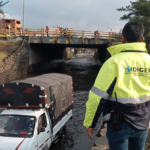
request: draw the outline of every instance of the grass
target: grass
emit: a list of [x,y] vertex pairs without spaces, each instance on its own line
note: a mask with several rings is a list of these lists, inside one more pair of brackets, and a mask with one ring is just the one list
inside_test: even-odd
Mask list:
[[6,57],[9,55],[13,54],[11,53],[13,52],[19,48],[21,44],[21,42],[19,41],[14,41],[0,40],[0,61],[1,61]]
[[0,52],[0,61],[2,61],[6,56],[7,58],[7,54],[3,52]]

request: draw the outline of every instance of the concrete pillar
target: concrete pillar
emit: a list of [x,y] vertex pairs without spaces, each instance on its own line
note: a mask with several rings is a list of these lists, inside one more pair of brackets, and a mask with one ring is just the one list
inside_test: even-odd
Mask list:
[[99,61],[103,64],[107,59],[108,51],[107,50],[108,44],[103,44],[105,45],[100,45],[97,49],[97,57]]
[[36,64],[44,61],[44,58],[41,53],[42,51],[41,52],[32,45],[30,45],[29,50],[29,65]]

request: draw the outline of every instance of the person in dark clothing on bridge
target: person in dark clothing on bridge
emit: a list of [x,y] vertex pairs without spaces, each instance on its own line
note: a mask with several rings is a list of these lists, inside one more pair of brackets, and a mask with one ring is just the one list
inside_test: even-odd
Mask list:
[[46,31],[48,37],[49,34],[49,28],[50,27],[46,26]]

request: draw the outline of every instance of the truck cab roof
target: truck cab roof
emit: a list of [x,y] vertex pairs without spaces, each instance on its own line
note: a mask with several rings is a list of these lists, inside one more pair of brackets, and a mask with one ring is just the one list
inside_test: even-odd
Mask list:
[[41,113],[42,115],[43,109],[5,109],[7,110],[3,110],[1,114],[2,115],[18,115],[33,116],[38,117]]

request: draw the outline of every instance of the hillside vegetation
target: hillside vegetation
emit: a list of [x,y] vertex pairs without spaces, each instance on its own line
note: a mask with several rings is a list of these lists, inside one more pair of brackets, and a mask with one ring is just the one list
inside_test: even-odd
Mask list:
[[12,53],[16,51],[14,50],[16,50],[20,47],[21,43],[20,41],[10,41],[0,40],[0,61],[1,61],[12,54],[14,54]]

